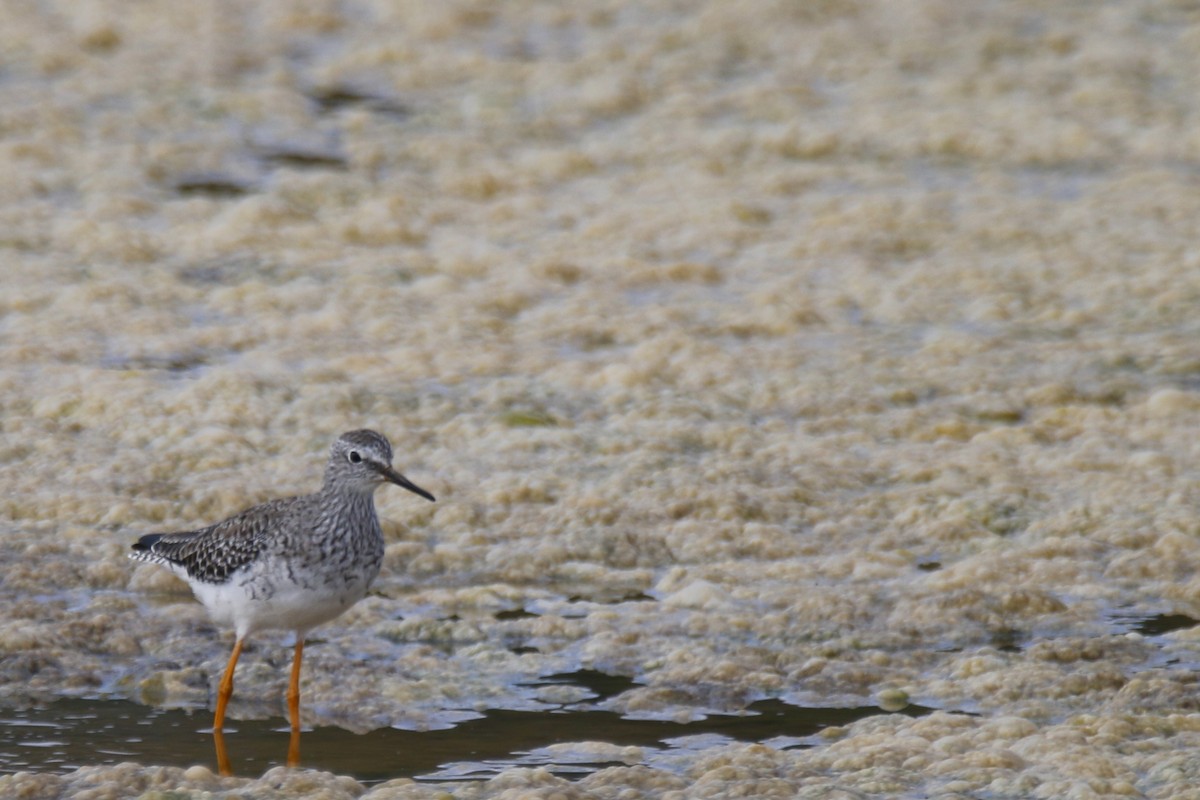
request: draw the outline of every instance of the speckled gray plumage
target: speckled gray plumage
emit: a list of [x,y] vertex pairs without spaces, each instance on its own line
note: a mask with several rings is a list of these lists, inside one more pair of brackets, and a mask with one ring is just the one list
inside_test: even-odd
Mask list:
[[432,500],[432,495],[408,481],[391,467],[392,448],[384,436],[366,429],[342,434],[331,447],[322,489],[316,493],[275,500],[255,506],[214,525],[191,531],[147,534],[134,543],[131,558],[165,565],[189,581],[199,598],[217,614],[228,618],[243,632],[261,627],[305,628],[341,613],[360,598],[377,575],[385,545],[373,501],[374,490],[390,481]]
[[181,567],[191,579],[216,584],[226,582],[233,572],[255,560],[273,539],[276,548],[285,551],[291,549],[293,537],[286,533],[296,527],[297,520],[307,517],[302,507],[313,505],[309,497],[292,497],[261,504],[214,525],[194,531],[150,534],[143,536],[134,544],[132,557],[139,560]]

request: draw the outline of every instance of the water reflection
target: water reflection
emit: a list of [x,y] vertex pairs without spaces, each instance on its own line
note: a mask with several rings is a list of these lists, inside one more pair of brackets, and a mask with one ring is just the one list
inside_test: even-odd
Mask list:
[[[564,777],[576,778],[612,763],[591,761],[596,752],[585,747],[555,746],[571,742],[600,742],[640,748],[638,755],[648,763],[666,763],[701,741],[756,741],[779,747],[812,746],[814,734],[831,725],[843,725],[883,711],[877,708],[805,709],[769,699],[752,704],[742,716],[713,715],[692,723],[627,719],[608,711],[493,711],[450,729],[418,732],[387,728],[360,735],[329,726],[296,733],[280,721],[232,721],[221,736],[213,733],[207,711],[190,712],[152,709],[125,701],[71,699],[41,707],[4,712],[0,721],[0,773],[24,770],[66,772],[82,766],[128,761],[185,767],[195,764],[213,765],[226,774],[257,777],[271,767],[290,762],[347,775],[369,783],[405,776],[428,780],[485,779],[512,765],[540,765]],[[914,705],[899,713],[915,716],[931,711]]]

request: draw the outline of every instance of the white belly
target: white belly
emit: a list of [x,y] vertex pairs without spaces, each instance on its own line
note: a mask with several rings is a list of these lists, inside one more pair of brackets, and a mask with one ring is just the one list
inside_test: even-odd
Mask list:
[[238,571],[226,583],[214,585],[197,581],[192,584],[193,592],[217,623],[233,626],[239,639],[260,630],[279,629],[295,631],[302,635],[311,629],[340,615],[364,596],[374,575],[334,585],[304,586],[285,581],[264,583],[261,577]]

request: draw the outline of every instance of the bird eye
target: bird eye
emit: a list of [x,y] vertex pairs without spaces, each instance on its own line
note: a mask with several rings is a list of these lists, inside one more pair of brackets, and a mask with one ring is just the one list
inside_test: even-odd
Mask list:
[[360,454],[356,451],[350,451],[348,455],[348,460],[352,463],[356,464],[361,462],[362,458]]

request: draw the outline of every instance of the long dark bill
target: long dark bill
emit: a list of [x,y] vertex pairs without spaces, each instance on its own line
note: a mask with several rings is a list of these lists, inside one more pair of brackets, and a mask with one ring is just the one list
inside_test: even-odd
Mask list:
[[431,501],[435,501],[435,497],[429,492],[417,486],[396,470],[388,466],[383,466],[378,469],[389,481]]

